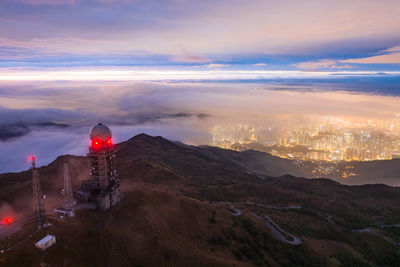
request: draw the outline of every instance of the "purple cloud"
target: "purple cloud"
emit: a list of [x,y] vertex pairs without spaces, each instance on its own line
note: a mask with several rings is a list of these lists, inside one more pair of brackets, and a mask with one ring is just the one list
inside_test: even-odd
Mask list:
[[59,5],[70,4],[74,4],[79,2],[82,0],[15,0],[18,2],[31,5]]

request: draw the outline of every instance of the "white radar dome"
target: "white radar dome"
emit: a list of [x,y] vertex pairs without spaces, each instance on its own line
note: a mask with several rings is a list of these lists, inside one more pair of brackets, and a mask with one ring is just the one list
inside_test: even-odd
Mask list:
[[112,137],[112,133],[110,129],[105,125],[101,123],[99,123],[90,130],[90,137],[92,141],[94,140],[98,140],[104,142],[111,139]]

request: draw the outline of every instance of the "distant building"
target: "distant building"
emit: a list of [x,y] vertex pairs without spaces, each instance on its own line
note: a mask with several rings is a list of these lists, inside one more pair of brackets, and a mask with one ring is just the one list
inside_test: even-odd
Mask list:
[[400,152],[396,152],[392,154],[392,159],[400,159]]
[[91,169],[90,174],[90,179],[82,182],[80,188],[74,191],[74,196],[79,200],[85,202],[94,201],[100,209],[107,210],[113,206],[117,205],[121,201],[122,195],[120,191],[120,184],[116,168],[116,162],[115,147],[112,141],[112,134],[110,129],[106,126],[100,123],[93,127],[90,132],[91,144],[89,148],[89,152],[87,155],[90,160]]

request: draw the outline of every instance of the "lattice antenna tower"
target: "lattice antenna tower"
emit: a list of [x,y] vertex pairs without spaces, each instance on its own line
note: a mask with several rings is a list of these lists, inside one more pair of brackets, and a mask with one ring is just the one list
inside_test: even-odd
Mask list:
[[32,177],[33,199],[33,214],[35,219],[38,223],[38,229],[41,230],[51,225],[47,222],[47,218],[45,214],[45,208],[43,198],[44,200],[43,192],[42,194],[38,171],[36,167],[35,161],[35,157],[31,157],[31,161],[32,165],[31,169],[32,171]]
[[66,209],[70,209],[74,207],[76,203],[76,201],[73,196],[73,194],[71,182],[68,165],[67,163],[64,163],[64,192],[63,190],[64,198],[64,206]]

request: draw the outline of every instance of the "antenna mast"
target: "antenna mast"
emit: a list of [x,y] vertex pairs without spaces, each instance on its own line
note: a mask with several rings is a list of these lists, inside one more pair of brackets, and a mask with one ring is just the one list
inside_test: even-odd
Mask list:
[[64,207],[65,209],[73,211],[73,208],[76,204],[76,200],[74,199],[72,190],[71,181],[69,173],[68,164],[66,163],[64,163],[64,188],[63,192],[64,196]]
[[38,229],[41,230],[51,225],[49,223],[47,220],[45,213],[45,208],[43,200],[44,199],[43,194],[41,190],[41,188],[38,171],[36,168],[35,161],[35,157],[31,157],[32,167],[31,166],[32,173],[32,177],[33,199],[33,214],[36,221],[37,219],[38,225]]

